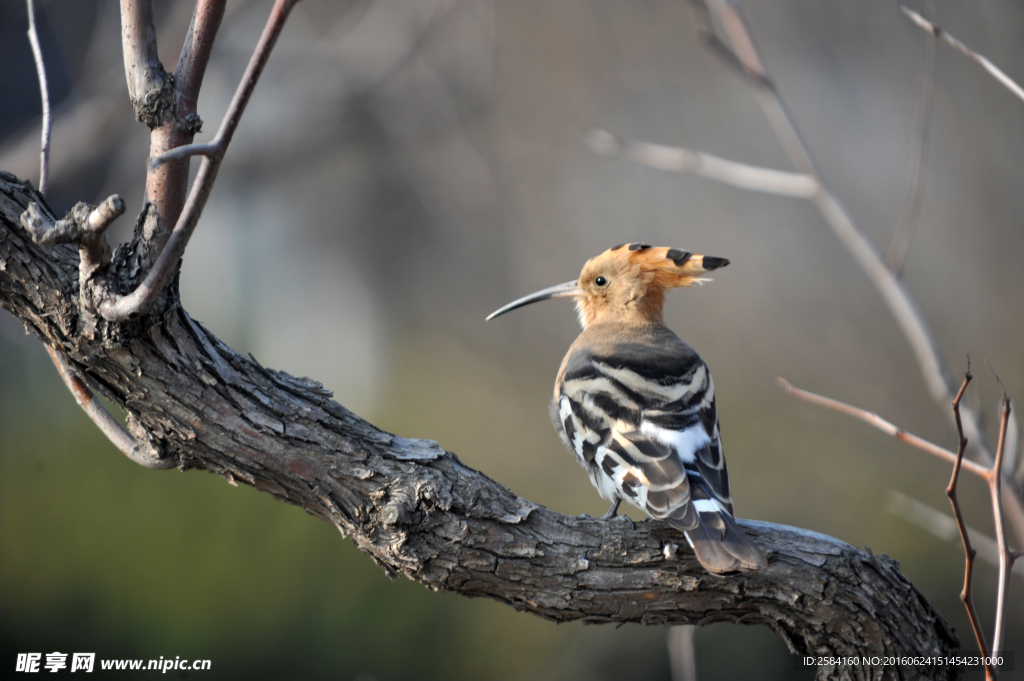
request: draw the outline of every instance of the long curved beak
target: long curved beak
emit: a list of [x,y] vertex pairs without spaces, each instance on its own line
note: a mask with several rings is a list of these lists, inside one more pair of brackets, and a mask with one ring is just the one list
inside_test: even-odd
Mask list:
[[552,298],[565,297],[575,297],[581,295],[582,291],[578,286],[577,281],[573,280],[565,283],[549,287],[518,299],[502,307],[489,315],[485,321],[488,321],[507,312],[532,303]]

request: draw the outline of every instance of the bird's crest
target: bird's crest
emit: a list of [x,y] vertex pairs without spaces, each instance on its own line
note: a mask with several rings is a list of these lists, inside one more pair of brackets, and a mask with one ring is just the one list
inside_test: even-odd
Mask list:
[[645,280],[662,290],[685,286],[700,285],[710,280],[700,276],[730,263],[724,258],[694,254],[683,249],[664,247],[656,247],[640,242],[620,244],[591,259],[584,268],[584,273],[590,268],[599,269],[603,266],[618,264],[625,270],[636,266],[644,275]]

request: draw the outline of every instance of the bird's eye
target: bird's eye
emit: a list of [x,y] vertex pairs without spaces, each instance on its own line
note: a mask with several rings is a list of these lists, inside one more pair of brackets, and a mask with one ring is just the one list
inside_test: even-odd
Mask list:
[[594,283],[599,287],[604,287],[608,282],[606,278],[602,276],[595,277]]

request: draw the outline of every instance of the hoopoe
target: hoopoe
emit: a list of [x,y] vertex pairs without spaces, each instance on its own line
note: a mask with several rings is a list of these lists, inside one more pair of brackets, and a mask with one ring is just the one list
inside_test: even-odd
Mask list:
[[700,563],[712,573],[759,569],[767,564],[766,556],[735,523],[716,409],[713,381],[704,360],[663,323],[664,294],[668,289],[707,282],[700,275],[729,264],[727,259],[692,254],[682,250],[637,243],[616,246],[588,261],[577,280],[550,287],[514,301],[491,314],[487,320],[534,302],[559,297],[574,297],[582,330],[563,360],[555,382],[551,417],[565,445],[574,452],[601,496],[613,503],[603,519],[614,517],[623,499],[684,532]]

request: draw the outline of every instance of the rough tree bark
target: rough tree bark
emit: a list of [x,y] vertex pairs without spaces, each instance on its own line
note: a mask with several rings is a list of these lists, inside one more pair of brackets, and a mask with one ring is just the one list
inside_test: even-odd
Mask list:
[[[655,625],[727,622],[768,625],[799,654],[837,656],[948,655],[960,647],[954,631],[886,556],[874,556],[828,536],[788,527],[748,521],[741,523],[770,557],[767,570],[723,577],[704,573],[680,533],[659,522],[603,521],[557,514],[519,497],[429,441],[410,440],[381,431],[334,402],[320,384],[260,366],[255,360],[240,356],[191,319],[176,302],[145,322],[82,324],[78,302],[79,254],[73,245],[40,248],[18,222],[31,201],[45,203],[28,183],[0,170],[0,302],[45,343],[63,352],[92,388],[126,410],[132,432],[182,469],[206,469],[234,484],[247,483],[332,524],[391,576],[401,574],[432,589],[495,599],[554,621],[631,622]],[[819,668],[820,678],[957,678],[957,667]]]

